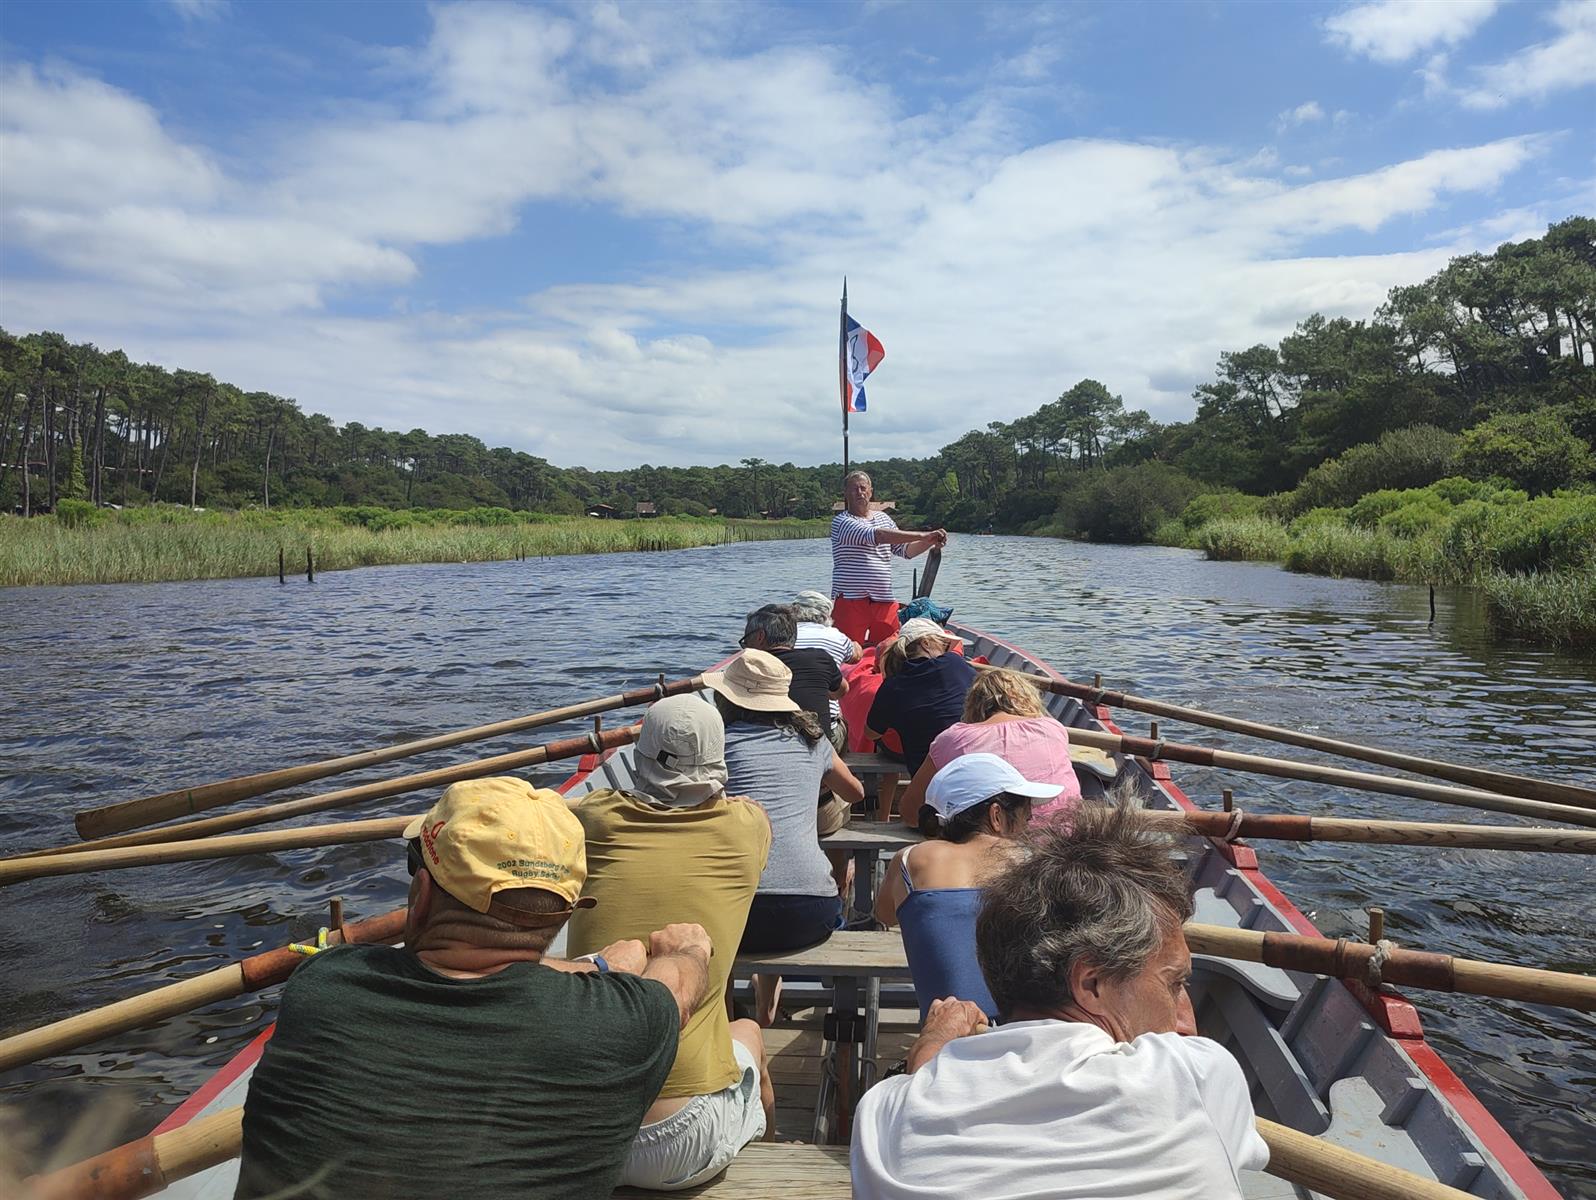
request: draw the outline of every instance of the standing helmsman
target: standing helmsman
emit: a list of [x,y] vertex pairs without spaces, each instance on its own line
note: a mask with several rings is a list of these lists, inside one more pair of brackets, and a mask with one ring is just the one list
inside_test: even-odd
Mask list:
[[833,624],[847,636],[867,647],[897,635],[899,622],[892,588],[891,557],[911,559],[948,541],[943,528],[927,532],[900,530],[888,513],[870,508],[873,491],[869,474],[853,470],[844,480],[845,511],[834,516],[830,530],[833,564]]

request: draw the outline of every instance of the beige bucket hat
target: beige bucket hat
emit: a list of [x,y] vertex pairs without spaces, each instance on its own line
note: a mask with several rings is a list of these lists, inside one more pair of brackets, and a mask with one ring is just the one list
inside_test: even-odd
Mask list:
[[753,711],[770,712],[798,712],[802,708],[788,696],[792,673],[786,665],[773,655],[757,649],[747,649],[731,660],[723,671],[706,672],[703,676],[704,684],[739,707]]

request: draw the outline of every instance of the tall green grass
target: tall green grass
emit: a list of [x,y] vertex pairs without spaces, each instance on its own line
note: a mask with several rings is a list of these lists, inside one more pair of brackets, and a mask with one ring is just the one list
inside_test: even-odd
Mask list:
[[1486,600],[1487,619],[1494,629],[1506,635],[1555,644],[1586,647],[1596,645],[1596,566],[1581,570],[1549,573],[1512,574],[1500,571],[1488,572],[1481,581]]
[[463,522],[418,520],[378,527],[341,518],[336,510],[302,510],[282,513],[192,513],[170,507],[103,515],[92,521],[0,516],[0,586],[166,581],[275,575],[281,547],[290,573],[303,573],[308,548],[319,571],[388,564],[491,561],[533,556],[672,550],[745,541],[821,537],[827,528],[824,521],[722,521],[682,518],[619,521],[574,518]]
[[1201,525],[1189,535],[1194,546],[1202,550],[1209,559],[1226,561],[1243,560],[1282,560],[1291,546],[1291,538],[1286,528],[1277,521],[1257,516],[1222,517]]

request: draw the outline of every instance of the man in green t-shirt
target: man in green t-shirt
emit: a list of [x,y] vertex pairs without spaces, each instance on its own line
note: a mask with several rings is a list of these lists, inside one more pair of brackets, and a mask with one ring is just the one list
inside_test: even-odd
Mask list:
[[404,947],[348,946],[319,953],[296,972],[284,990],[276,1030],[252,1076],[244,1113],[238,1197],[368,1198],[372,1200],[430,1200],[462,1194],[477,1200],[608,1200],[633,1138],[675,1060],[679,1031],[705,994],[710,938],[699,925],[673,924],[647,932],[648,941],[615,941],[588,963],[545,959],[548,945],[573,912],[595,902],[581,895],[586,869],[583,831],[560,795],[509,777],[459,782],[408,828],[412,880]]
[[692,1186],[722,1171],[749,1141],[774,1135],[774,1097],[760,1027],[751,1020],[728,1021],[725,994],[736,951],[771,845],[771,825],[763,810],[747,798],[727,796],[723,721],[714,706],[693,695],[663,699],[648,709],[637,740],[635,791],[597,790],[580,799],[574,810],[585,831],[590,876],[584,893],[598,900],[597,907],[578,913],[569,926],[571,952],[585,953],[618,939],[636,937],[660,917],[702,924],[717,947],[729,948],[713,957],[704,998],[683,1028],[673,1065],[657,1100],[646,1113],[622,1172],[622,1184],[666,1191]]

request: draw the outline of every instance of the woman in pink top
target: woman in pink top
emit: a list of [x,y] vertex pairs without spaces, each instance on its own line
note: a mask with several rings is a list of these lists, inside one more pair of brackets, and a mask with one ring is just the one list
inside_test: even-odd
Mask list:
[[902,797],[900,812],[917,815],[931,777],[951,760],[972,753],[993,753],[1008,762],[1030,781],[1061,785],[1064,790],[1055,798],[1033,808],[1033,822],[1047,822],[1070,812],[1081,799],[1080,786],[1071,762],[1066,727],[1045,711],[1039,690],[1017,671],[984,670],[968,692],[961,720],[932,740],[927,757]]

